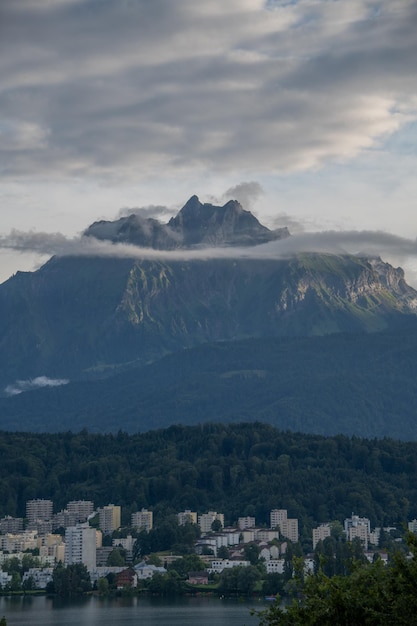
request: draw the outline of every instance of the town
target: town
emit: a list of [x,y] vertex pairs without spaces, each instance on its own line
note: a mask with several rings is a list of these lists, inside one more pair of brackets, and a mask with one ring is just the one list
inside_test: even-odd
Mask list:
[[[323,554],[323,546],[333,537],[347,545],[356,547],[356,555],[371,562],[378,558],[386,563],[389,557],[381,537],[391,538],[397,544],[403,542],[402,533],[393,527],[371,529],[370,519],[353,514],[344,520],[324,523],[313,529],[311,540],[312,551],[305,554],[299,544],[299,519],[290,518],[286,509],[274,509],[270,511],[269,525],[257,525],[254,516],[241,516],[233,526],[225,526],[224,514],[213,510],[200,514],[189,509],[177,513],[175,522],[180,529],[193,528],[187,551],[165,541],[165,551],[148,552],[146,539],[154,530],[153,512],[144,508],[131,514],[130,526],[121,528],[121,506],[113,504],[95,508],[93,501],[81,500],[68,502],[65,509],[54,514],[52,500],[34,499],[26,502],[26,518],[6,516],[0,520],[0,581],[2,592],[12,592],[51,589],[56,569],[82,565],[88,575],[90,588],[100,588],[100,581],[111,579],[115,589],[137,588],[141,583],[165,575],[173,564],[183,560],[185,564],[200,565],[199,571],[185,571],[187,585],[207,585],[232,568],[248,568],[261,564],[266,577],[277,574],[281,576],[281,583],[293,575],[292,558],[298,556],[303,558],[305,572],[315,572],[318,552]],[[408,523],[409,532],[417,532],[417,519]],[[336,560],[336,556],[327,551],[327,557]]]

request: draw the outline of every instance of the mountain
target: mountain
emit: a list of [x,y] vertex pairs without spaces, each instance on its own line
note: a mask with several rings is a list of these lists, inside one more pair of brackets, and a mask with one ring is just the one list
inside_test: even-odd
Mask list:
[[[347,255],[305,254],[286,259],[243,256],[238,248],[255,246],[272,240],[276,248],[288,231],[270,231],[234,200],[221,207],[201,203],[195,195],[168,224],[131,217],[111,222],[99,222],[88,228],[84,236],[169,250],[174,246],[181,250],[208,247],[206,259],[162,254],[160,259],[101,257],[54,257],[35,273],[18,273],[0,286],[0,385],[3,390],[17,381],[38,378],[84,380],[106,377],[157,361],[168,354],[176,355],[178,368],[185,350],[215,342],[237,342],[241,340],[323,336],[338,333],[364,333],[403,328],[416,318],[417,292],[405,283],[403,271],[380,260]],[[226,256],[221,253],[228,246],[237,252]],[[246,369],[260,369],[249,364]]]
[[83,233],[87,236],[116,243],[128,243],[143,247],[161,250],[169,250],[189,248],[205,245],[214,246],[251,246],[288,237],[289,233],[287,228],[283,228],[272,231],[261,224],[250,212],[243,209],[239,202],[232,200],[221,206],[200,202],[198,196],[193,195],[175,217],[171,218],[167,224],[162,224],[154,218],[145,218],[135,213],[114,222],[102,221],[94,223]]

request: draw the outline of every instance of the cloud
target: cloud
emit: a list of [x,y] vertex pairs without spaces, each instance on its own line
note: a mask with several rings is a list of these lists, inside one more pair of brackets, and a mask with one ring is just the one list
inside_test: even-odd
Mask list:
[[169,207],[162,205],[151,205],[144,207],[125,207],[119,210],[118,217],[120,218],[127,217],[131,215],[136,215],[145,219],[152,218],[161,221],[168,219],[176,214],[177,210],[175,209],[170,209]]
[[252,210],[257,201],[264,193],[261,184],[255,181],[249,182],[242,182],[237,185],[230,188],[223,194],[223,200],[226,201],[232,199],[239,201],[241,205],[248,210]]
[[38,389],[44,387],[53,387],[65,385],[69,383],[70,381],[66,379],[52,379],[45,376],[41,376],[33,379],[23,380],[18,380],[14,383],[9,385],[4,389],[4,393],[9,396],[13,396],[18,395],[24,392],[33,390]]
[[47,176],[134,180],[160,173],[171,174],[195,171],[230,172],[286,172],[320,167],[330,161],[342,161],[379,146],[380,141],[417,118],[417,75],[415,71],[417,11],[415,0],[340,0],[336,2],[300,0],[296,2],[249,0],[176,0],[109,0],[103,3],[92,0],[3,0],[0,25],[0,92],[4,122],[9,130],[0,145],[0,171],[4,178]]
[[70,238],[58,233],[53,234],[13,231],[7,236],[0,236],[0,249],[11,249],[23,252],[29,251],[44,255],[71,256],[79,255],[90,256],[112,256],[117,258],[150,259],[160,258],[169,260],[186,259],[231,258],[288,258],[297,254],[310,253],[353,254],[365,256],[381,256],[388,255],[400,258],[417,258],[417,241],[380,231],[330,231],[302,233],[283,239],[251,247],[229,247],[182,249],[171,251],[165,251],[142,248],[129,244],[114,244],[108,241],[101,241],[94,238],[85,236]]

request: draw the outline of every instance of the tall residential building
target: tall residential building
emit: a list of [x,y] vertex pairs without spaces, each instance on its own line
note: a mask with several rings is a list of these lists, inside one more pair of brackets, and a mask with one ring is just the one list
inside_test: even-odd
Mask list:
[[36,499],[27,501],[26,506],[26,516],[28,520],[28,526],[35,525],[39,521],[48,521],[52,519],[53,513],[53,503],[51,500],[39,499]]
[[76,520],[81,523],[87,521],[88,517],[94,513],[94,504],[92,501],[80,500],[72,501],[67,504],[67,509],[70,514],[75,516]]
[[316,547],[318,542],[320,541],[324,541],[324,539],[331,536],[331,529],[330,524],[326,523],[319,525],[318,527],[313,529],[312,533],[313,537],[313,551]]
[[204,533],[211,532],[213,522],[216,520],[220,521],[223,528],[224,526],[224,514],[215,512],[210,510],[208,513],[200,515],[198,518],[198,524],[201,528],[201,532]]
[[180,525],[184,525],[187,523],[192,523],[197,524],[197,513],[190,510],[186,510],[177,514],[178,520],[178,524]]
[[65,565],[70,565],[78,563],[84,564],[88,570],[93,570],[96,566],[96,530],[87,524],[80,524],[76,526],[67,528],[65,532]]
[[121,527],[121,507],[117,505],[110,504],[98,509],[99,517],[99,527],[103,532],[103,534],[109,534]]
[[152,529],[153,525],[153,512],[146,509],[142,508],[142,510],[131,515],[131,524],[132,528],[142,529],[148,532]]
[[270,528],[276,528],[276,527],[281,525],[283,521],[287,521],[287,510],[283,509],[273,509],[270,513]]
[[279,527],[280,535],[285,538],[286,538],[295,543],[299,541],[298,519],[294,518],[287,518],[287,510],[283,509],[273,509],[270,514],[270,524],[271,528]]

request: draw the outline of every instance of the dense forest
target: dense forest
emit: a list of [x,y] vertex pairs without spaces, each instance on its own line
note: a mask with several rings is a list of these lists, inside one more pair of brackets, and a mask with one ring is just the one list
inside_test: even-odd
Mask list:
[[144,507],[152,509],[156,523],[168,515],[188,508],[200,512],[215,510],[225,513],[225,524],[232,524],[241,515],[254,515],[258,524],[269,524],[269,511],[274,508],[286,508],[290,517],[298,517],[302,537],[310,537],[311,528],[321,522],[344,519],[354,513],[370,518],[372,526],[403,523],[417,516],[417,443],[407,443],[388,439],[370,440],[344,436],[325,437],[282,432],[266,424],[219,425],[214,423],[191,427],[173,426],[167,429],[132,435],[124,433],[100,435],[86,432],[50,434],[0,433],[0,514],[24,516],[26,501],[33,498],[47,498],[54,500],[55,512],[74,499],[90,499],[99,507],[111,502],[122,506],[123,523],[129,524],[131,512]]
[[337,334],[323,337],[267,338],[209,344],[170,355],[144,367],[137,367],[107,379],[74,383],[59,387],[39,389],[8,398],[0,398],[0,429],[36,432],[52,432],[87,429],[92,432],[116,432],[120,429],[132,433],[178,424],[189,425],[211,421],[226,423],[259,422],[269,423],[280,429],[328,435],[344,434],[365,437],[391,437],[404,440],[416,440],[417,388],[417,324],[410,322],[405,328],[373,334]]

